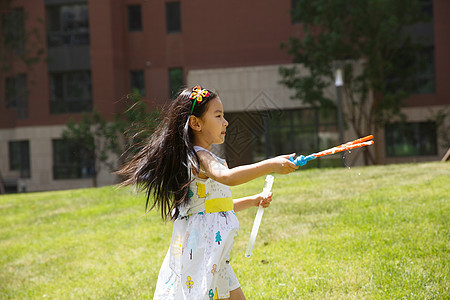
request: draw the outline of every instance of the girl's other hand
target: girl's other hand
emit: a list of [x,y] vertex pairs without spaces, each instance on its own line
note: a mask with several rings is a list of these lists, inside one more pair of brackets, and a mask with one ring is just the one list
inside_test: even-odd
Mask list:
[[288,155],[284,155],[278,156],[269,160],[272,164],[273,168],[273,172],[280,174],[288,174],[298,169],[299,167],[289,160],[289,157],[291,157],[295,156],[295,153]]
[[269,192],[267,197],[264,197],[263,193],[256,195],[256,206],[257,206],[261,205],[263,208],[267,208],[270,204],[272,200],[272,197],[273,193],[271,192]]

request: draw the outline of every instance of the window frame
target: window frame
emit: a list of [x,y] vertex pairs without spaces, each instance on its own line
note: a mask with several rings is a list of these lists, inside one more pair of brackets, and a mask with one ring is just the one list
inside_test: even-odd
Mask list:
[[30,145],[29,140],[17,140],[9,141],[8,145],[9,157],[9,171],[20,171],[20,178],[30,178],[31,176],[30,150]]
[[296,24],[300,24],[301,22],[301,21],[294,18],[294,13],[297,7],[298,0],[291,0],[291,9],[290,13],[291,17],[291,24],[295,25]]
[[[50,101],[50,113],[53,114],[76,113],[88,112],[92,111],[92,79],[90,70],[77,70],[79,71],[57,72],[50,72],[49,77]],[[86,76],[87,82],[80,83],[80,88],[87,88],[88,97],[71,97],[69,91],[69,90],[73,90],[69,85],[74,83],[74,81],[68,79],[69,76],[73,76],[77,74],[84,74]],[[62,79],[60,83],[57,83],[56,77],[60,75]],[[54,97],[58,94],[62,91],[62,97]],[[61,89],[61,91],[57,91],[57,89]],[[58,87],[59,84],[62,87]]]
[[[133,94],[135,90],[136,89],[137,89],[142,97],[145,97],[146,92],[145,75],[145,70],[141,69],[139,70],[132,70],[129,72],[130,80],[130,89]],[[142,86],[138,86],[141,84],[137,81],[141,81]],[[140,77],[142,78],[137,78]]]
[[5,103],[7,109],[16,109],[17,119],[24,119],[28,118],[29,114],[28,105],[28,77],[26,73],[21,73],[11,77],[5,77]]
[[94,177],[95,169],[95,156],[93,152],[89,153],[88,149],[79,144],[70,145],[70,141],[63,139],[52,139],[52,160],[53,166],[52,170],[53,180],[82,179],[90,179]]
[[172,34],[181,33],[182,29],[181,2],[179,1],[171,1],[165,3],[166,17],[166,31],[168,34]]
[[14,43],[2,45],[4,46],[12,48],[14,53],[19,55],[24,54],[25,50],[27,35],[25,27],[25,21],[26,17],[25,13],[24,8],[20,6],[21,7],[14,7],[2,17],[3,24],[1,24],[4,41],[12,41]]
[[[437,126],[436,122],[430,121],[420,121],[418,122],[401,122],[386,124],[385,127],[385,145],[386,157],[391,158],[395,158],[419,156],[436,156],[438,153],[437,130]],[[411,152],[412,148],[416,150],[416,152]],[[403,152],[398,149],[403,148]],[[427,148],[432,149],[427,151]]]
[[[142,6],[139,4],[129,4],[131,5],[127,5],[127,10],[126,8],[127,14],[127,26],[128,32],[139,32],[143,31],[142,12]],[[135,19],[135,15],[132,19],[131,16],[132,13],[136,13],[138,12],[138,19]],[[140,8],[136,11],[131,11],[137,8]]]
[[[48,48],[67,46],[82,46],[80,45],[89,46],[90,44],[90,37],[89,14],[89,9],[87,1],[82,1],[75,3],[66,3],[46,5],[46,13],[47,27],[46,31],[47,35],[47,44]],[[75,28],[68,29],[65,30],[61,15],[62,15],[61,9],[69,7],[85,7],[86,17],[82,20],[78,20],[78,25],[81,25],[86,22],[85,26],[77,26],[77,20],[73,21],[71,25]],[[54,20],[53,17],[58,17],[58,20]]]

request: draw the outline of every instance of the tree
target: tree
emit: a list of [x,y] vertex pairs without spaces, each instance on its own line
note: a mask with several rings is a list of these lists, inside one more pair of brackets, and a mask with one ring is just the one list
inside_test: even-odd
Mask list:
[[[70,147],[74,147],[78,149],[84,149],[92,165],[93,173],[93,185],[97,187],[97,178],[99,173],[103,167],[107,167],[109,171],[114,171],[118,168],[128,155],[135,153],[141,145],[140,141],[144,141],[151,134],[158,123],[159,111],[155,110],[148,112],[147,106],[139,94],[131,94],[126,98],[131,101],[123,113],[116,115],[115,121],[111,122],[107,122],[98,111],[83,114],[82,121],[77,123],[72,119],[67,123],[62,135]],[[119,157],[118,161],[115,157]]]
[[27,68],[30,68],[39,61],[44,54],[44,45],[42,36],[38,28],[34,27],[29,28],[25,25],[29,15],[20,7],[13,7],[13,0],[1,0],[0,5],[0,71],[2,75],[9,72],[13,71],[14,62],[23,62]]
[[222,238],[219,230],[218,232],[217,230],[215,238],[215,242],[219,243],[217,244],[220,245],[221,240],[222,242]]
[[[419,70],[423,68],[425,41],[409,33],[411,26],[427,19],[426,15],[422,12],[419,0],[373,0],[369,1],[353,0],[298,0],[292,12],[292,19],[301,23],[303,31],[303,38],[293,37],[281,46],[294,57],[294,67],[279,68],[283,84],[295,90],[294,98],[300,99],[314,107],[335,106],[334,101],[325,95],[324,91],[334,80],[334,71],[339,63],[344,76],[344,118],[359,137],[370,134],[395,116],[400,116],[400,109],[403,99],[407,98],[417,85],[416,76]],[[375,159],[366,148],[364,154],[364,163],[375,163]],[[296,65],[303,65],[309,74],[301,74]]]
[[109,159],[107,141],[104,137],[111,137],[113,134],[111,128],[101,116],[98,111],[94,110],[91,114],[83,113],[82,122],[77,123],[72,119],[67,123],[66,127],[63,131],[62,136],[70,148],[74,149],[85,150],[81,153],[85,153],[86,159],[91,165],[93,176],[93,186],[97,186],[97,178],[102,166],[105,165],[112,168],[113,164]]

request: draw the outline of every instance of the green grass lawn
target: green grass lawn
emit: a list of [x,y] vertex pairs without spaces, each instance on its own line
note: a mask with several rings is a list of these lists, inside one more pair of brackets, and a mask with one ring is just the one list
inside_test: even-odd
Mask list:
[[[240,230],[233,249],[231,262],[247,299],[448,299],[450,292],[450,222],[450,163],[427,163],[381,166],[346,169],[320,169],[302,170],[286,176],[275,175],[273,203],[270,208],[266,209],[251,258],[246,258],[244,254],[257,208],[239,212]],[[0,299],[133,299],[152,298],[159,269],[170,242],[172,223],[163,223],[157,211],[144,216],[144,197],[133,193],[131,189],[116,189],[112,186],[103,188],[0,196]],[[232,189],[235,197],[262,192],[264,177]]]

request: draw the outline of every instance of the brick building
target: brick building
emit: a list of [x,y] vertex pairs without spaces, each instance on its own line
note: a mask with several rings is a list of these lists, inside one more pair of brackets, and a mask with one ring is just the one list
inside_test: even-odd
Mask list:
[[[292,63],[292,58],[280,49],[280,43],[300,34],[300,25],[293,23],[290,16],[291,0],[273,0],[259,1],[153,0],[13,0],[13,12],[26,15],[22,27],[41,33],[46,59],[42,59],[30,68],[20,62],[13,62],[11,71],[0,74],[0,170],[9,191],[20,190],[34,191],[85,187],[92,186],[90,166],[81,153],[71,153],[61,139],[61,132],[69,119],[81,120],[81,113],[96,109],[109,121],[125,107],[122,98],[134,88],[139,89],[147,101],[159,106],[167,102],[181,86],[199,83],[220,93],[230,124],[226,145],[216,150],[223,151],[232,164],[246,163],[278,154],[294,152],[308,154],[337,141],[336,121],[334,117],[324,118],[298,100],[291,100],[292,91],[279,84],[278,67]],[[438,160],[446,151],[433,118],[440,110],[450,105],[450,3],[445,0],[436,0],[429,3],[433,21],[427,28],[434,38],[430,49],[433,59],[431,75],[426,78],[431,83],[426,89],[408,99],[408,106],[403,109],[408,117],[409,136],[399,141],[403,129],[393,126],[386,135],[384,129],[377,135],[376,151],[379,163]],[[112,184],[117,179],[107,170],[103,170],[99,177],[99,185]],[[356,136],[349,131],[344,134],[349,139]],[[331,160],[322,162],[323,167],[332,164]]]

